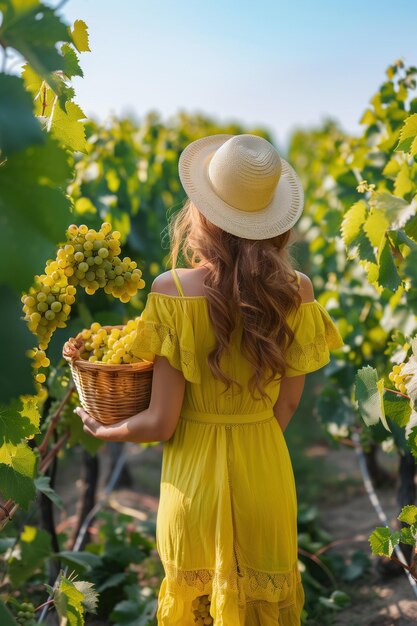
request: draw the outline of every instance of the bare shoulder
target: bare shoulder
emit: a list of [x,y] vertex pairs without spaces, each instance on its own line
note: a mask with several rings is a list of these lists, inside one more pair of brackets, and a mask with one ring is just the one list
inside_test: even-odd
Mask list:
[[178,295],[177,287],[176,286],[170,269],[155,278],[152,284],[151,291],[168,295]]
[[310,279],[307,275],[303,273],[298,271],[300,278],[300,282],[299,291],[303,302],[307,302],[314,301],[315,297],[314,292],[313,285]]

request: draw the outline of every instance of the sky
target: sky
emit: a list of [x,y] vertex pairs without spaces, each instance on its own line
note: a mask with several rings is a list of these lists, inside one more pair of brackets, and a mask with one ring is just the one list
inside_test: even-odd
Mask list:
[[140,120],[150,110],[157,110],[165,121],[180,110],[210,115],[220,122],[238,122],[253,128],[261,126],[269,130],[276,146],[285,152],[291,132],[296,128],[317,125],[327,116],[337,119],[347,132],[360,134],[359,120],[370,98],[384,80],[386,67],[400,57],[409,65],[417,65],[417,4],[416,0],[299,0],[209,0],[69,0],[60,11],[68,22],[83,18],[89,26],[91,52],[80,55],[85,79],[75,79],[76,99],[87,115],[104,121],[112,114],[132,113]]

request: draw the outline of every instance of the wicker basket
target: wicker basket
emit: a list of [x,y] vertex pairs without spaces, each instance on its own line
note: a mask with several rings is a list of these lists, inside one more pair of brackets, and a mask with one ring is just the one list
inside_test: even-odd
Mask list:
[[[63,355],[69,364],[82,407],[92,417],[104,424],[111,424],[127,418],[149,407],[153,372],[153,362],[145,361],[129,364],[112,365],[104,363],[92,363],[79,357],[83,349],[83,340],[80,334],[64,343]],[[103,326],[107,329],[116,328],[123,328],[123,326]]]

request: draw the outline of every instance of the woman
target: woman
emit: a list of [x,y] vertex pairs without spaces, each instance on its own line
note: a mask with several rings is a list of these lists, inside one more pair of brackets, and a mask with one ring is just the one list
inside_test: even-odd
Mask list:
[[297,564],[297,499],[291,462],[283,433],[299,403],[306,374],[330,362],[329,350],[343,346],[343,341],[330,315],[315,299],[310,278],[293,270],[287,246],[292,227],[302,214],[303,192],[296,173],[267,140],[253,135],[212,135],[193,142],[182,152],[179,163],[180,179],[189,198],[171,225],[171,261],[174,269],[180,253],[190,268],[163,273],[154,282],[139,324],[133,351],[139,357],[155,361],[150,408],[116,425],[102,426],[78,408],[86,432],[105,440],[144,442],[164,441],[160,501],[157,519],[157,548],[166,573],[159,592],[158,619],[159,626],[187,626],[212,623],[216,626],[298,626],[305,597]]

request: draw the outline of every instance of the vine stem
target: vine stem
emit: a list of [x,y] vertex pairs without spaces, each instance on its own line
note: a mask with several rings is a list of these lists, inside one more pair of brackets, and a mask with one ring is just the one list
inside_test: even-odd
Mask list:
[[327,567],[316,555],[305,550],[299,547],[298,548],[298,552],[303,555],[309,558],[319,566],[326,573],[332,584],[335,589],[337,585],[336,581],[331,572]]
[[37,607],[35,608],[35,612],[36,612],[44,608],[45,607],[54,603],[54,601],[55,600],[51,599],[49,600],[48,600]]
[[334,540],[318,549],[314,554],[314,555],[318,556],[337,545],[356,543],[369,543],[367,539],[357,539],[354,537],[350,537],[342,539]]
[[412,566],[407,565],[394,556],[392,554],[389,558],[400,565],[409,572],[409,573],[416,581],[417,583],[417,576],[415,570],[416,569]]
[[51,436],[56,427],[57,423],[62,412],[66,404],[70,398],[75,389],[75,387],[72,382],[67,392],[63,398],[50,423],[46,432],[43,440],[41,444],[39,445],[38,450],[42,459],[44,456]]

